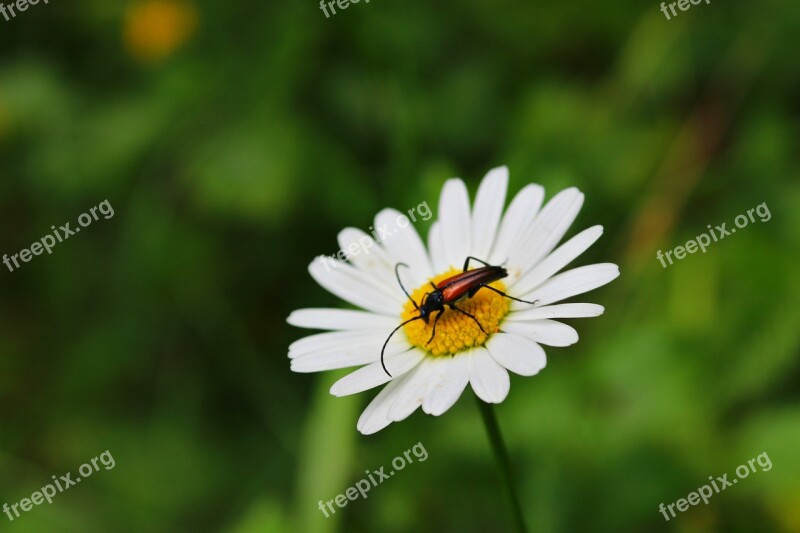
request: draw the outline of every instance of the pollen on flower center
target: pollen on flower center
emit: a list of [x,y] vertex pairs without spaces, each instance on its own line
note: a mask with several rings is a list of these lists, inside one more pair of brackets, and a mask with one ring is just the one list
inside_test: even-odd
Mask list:
[[[434,338],[430,341],[433,330],[433,324],[438,312],[433,313],[427,325],[423,320],[414,321],[404,326],[404,330],[412,344],[436,356],[454,354],[469,348],[483,345],[488,338],[471,318],[445,305],[445,310],[437,324]],[[497,332],[502,321],[509,311],[509,301],[493,291],[484,288],[480,290],[471,298],[466,297],[456,303],[457,307],[474,316],[489,335]],[[411,292],[412,297],[420,306],[426,293],[430,293],[433,289],[429,282]],[[413,304],[408,300],[403,308],[402,319],[404,321],[419,315]],[[435,284],[461,271],[453,269],[430,280]],[[500,281],[495,281],[491,286],[505,292],[505,285]]]

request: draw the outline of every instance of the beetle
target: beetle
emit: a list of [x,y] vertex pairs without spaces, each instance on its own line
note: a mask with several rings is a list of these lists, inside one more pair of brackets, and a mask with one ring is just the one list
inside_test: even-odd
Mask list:
[[[465,261],[462,272],[441,281],[437,284],[430,281],[433,291],[425,294],[419,306],[410,295],[403,285],[399,275],[399,266],[409,267],[403,262],[395,264],[395,272],[398,283],[405,294],[413,304],[419,315],[403,322],[392,331],[385,341],[381,351],[381,364],[387,375],[392,376],[387,369],[384,360],[384,353],[390,339],[400,328],[415,320],[423,320],[427,325],[433,313],[437,313],[434,319],[432,334],[426,346],[435,338],[436,325],[447,307],[471,318],[485,335],[489,335],[474,315],[454,305],[461,300],[473,297],[480,289],[485,288],[509,299],[532,305],[537,304],[538,300],[532,302],[513,297],[500,290],[490,286],[489,284],[507,277],[509,272],[502,266],[495,266],[472,256],[468,256]],[[469,266],[471,259],[485,265],[469,271]]]

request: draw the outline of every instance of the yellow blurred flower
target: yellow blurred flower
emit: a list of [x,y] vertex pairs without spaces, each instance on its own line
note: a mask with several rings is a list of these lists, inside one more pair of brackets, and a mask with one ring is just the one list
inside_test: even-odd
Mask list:
[[185,0],[146,0],[137,2],[129,6],[124,21],[123,37],[126,49],[133,58],[144,63],[152,63],[160,61],[168,57],[191,37],[197,27],[197,12],[194,6]]

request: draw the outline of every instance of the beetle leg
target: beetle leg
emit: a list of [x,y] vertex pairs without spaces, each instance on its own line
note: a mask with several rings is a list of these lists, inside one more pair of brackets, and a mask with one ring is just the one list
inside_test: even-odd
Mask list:
[[468,269],[469,264],[470,260],[474,260],[488,267],[489,266],[493,266],[486,262],[475,257],[471,256],[467,256],[467,257],[464,264],[463,271],[465,273]]
[[440,309],[434,321],[432,334],[429,340],[426,344],[426,347],[432,341],[435,336],[436,325],[441,317],[444,311],[444,309]]
[[475,316],[457,307],[453,304],[451,304],[450,307],[452,309],[458,311],[463,314],[471,318],[478,326],[483,333],[488,336],[488,334],[484,329],[480,323]]
[[538,300],[532,301],[527,301],[516,298],[507,294],[500,290],[485,284],[481,284],[478,288],[484,287],[502,296],[519,302],[528,304],[535,305],[540,301]]

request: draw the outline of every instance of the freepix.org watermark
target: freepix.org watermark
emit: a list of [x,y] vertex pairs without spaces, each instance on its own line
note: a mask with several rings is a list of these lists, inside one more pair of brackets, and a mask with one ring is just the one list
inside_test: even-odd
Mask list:
[[[766,451],[751,459],[745,464],[738,466],[735,471],[737,477],[729,480],[727,473],[719,477],[709,476],[712,485],[706,484],[700,487],[694,492],[689,493],[686,498],[682,498],[666,506],[662,502],[659,506],[659,510],[667,521],[676,517],[675,508],[680,512],[684,512],[691,506],[698,505],[700,501],[707,505],[710,498],[714,495],[737,483],[739,479],[745,479],[752,473],[756,473],[756,464],[761,468],[761,472],[769,471],[772,467],[772,463]],[[666,514],[668,509],[670,514]]]
[[61,226],[57,230],[54,224],[51,228],[54,234],[48,234],[32,244],[30,248],[26,248],[17,253],[12,255],[4,254],[2,260],[10,272],[20,267],[19,259],[25,263],[29,262],[33,256],[41,255],[44,250],[48,255],[52,253],[53,247],[62,242],[99,219],[98,212],[103,215],[106,220],[114,217],[114,210],[107,198],[97,206],[91,208],[88,213],[81,214],[78,218],[79,227],[70,228],[71,223],[67,223]]
[[383,466],[374,471],[366,470],[367,478],[362,479],[334,498],[325,502],[321,500],[318,503],[318,507],[323,514],[327,518],[336,512],[333,506],[334,502],[340,508],[344,508],[348,503],[361,497],[367,499],[367,494],[371,489],[386,480],[395,475],[396,471],[404,469],[407,464],[413,463],[412,452],[419,462],[423,462],[428,459],[428,454],[421,442],[417,442],[414,446],[392,460],[392,467],[395,469],[385,474]]
[[687,11],[694,5],[698,5],[704,1],[706,4],[710,4],[710,0],[678,0],[680,1],[670,3],[662,2],[660,9],[664,14],[667,20],[670,20],[671,18],[668,12],[668,7],[671,11],[673,17],[676,17],[678,14],[675,9],[676,4],[681,11]]
[[687,253],[692,254],[699,249],[706,254],[706,248],[713,242],[715,243],[727,236],[731,235],[737,231],[737,228],[741,229],[745,227],[750,223],[756,221],[754,213],[758,215],[761,222],[768,222],[771,218],[771,214],[766,203],[764,202],[754,208],[748,209],[746,214],[741,214],[736,217],[734,221],[735,227],[727,229],[727,222],[716,226],[716,231],[708,224],[709,233],[704,233],[691,240],[687,241],[685,246],[678,246],[672,250],[668,250],[664,255],[660,249],[656,255],[663,268],[667,268],[667,264],[664,260],[665,256],[670,265],[673,264],[672,254],[674,254],[676,260],[683,259]]
[[[328,10],[329,8],[334,16],[336,13],[336,5],[342,10],[347,9],[351,3],[354,4],[358,3],[361,0],[338,0],[332,1],[320,0],[320,8],[324,13],[326,18],[330,17]],[[365,3],[369,3],[370,0],[365,0]]]
[[421,217],[423,221],[428,221],[432,216],[432,212],[426,201],[407,211],[408,215],[401,214],[395,219],[395,228],[389,228],[390,224],[385,223],[377,228],[370,226],[369,230],[372,234],[372,238],[368,235],[364,235],[357,241],[350,244],[346,250],[340,250],[335,254],[328,256],[323,255],[321,260],[327,271],[331,271],[331,267],[337,268],[339,262],[345,262],[350,257],[356,256],[363,252],[368,256],[374,243],[380,244],[386,239],[397,233],[401,229],[408,227],[409,223],[417,221],[417,214]]
[[53,498],[68,489],[99,471],[101,464],[107,471],[115,468],[115,460],[108,450],[79,467],[78,471],[81,477],[72,478],[72,474],[68,473],[62,476],[52,475],[53,483],[47,484],[28,498],[24,498],[17,503],[10,505],[4,502],[2,510],[9,520],[13,521],[21,516],[20,511],[27,512],[34,507],[46,502],[52,505]]
[[[12,17],[15,18],[18,12],[23,12],[27,10],[29,6],[38,4],[40,0],[17,0],[5,5],[0,1],[0,14],[2,14],[6,21],[10,21]],[[48,4],[50,0],[42,0],[44,4]]]

